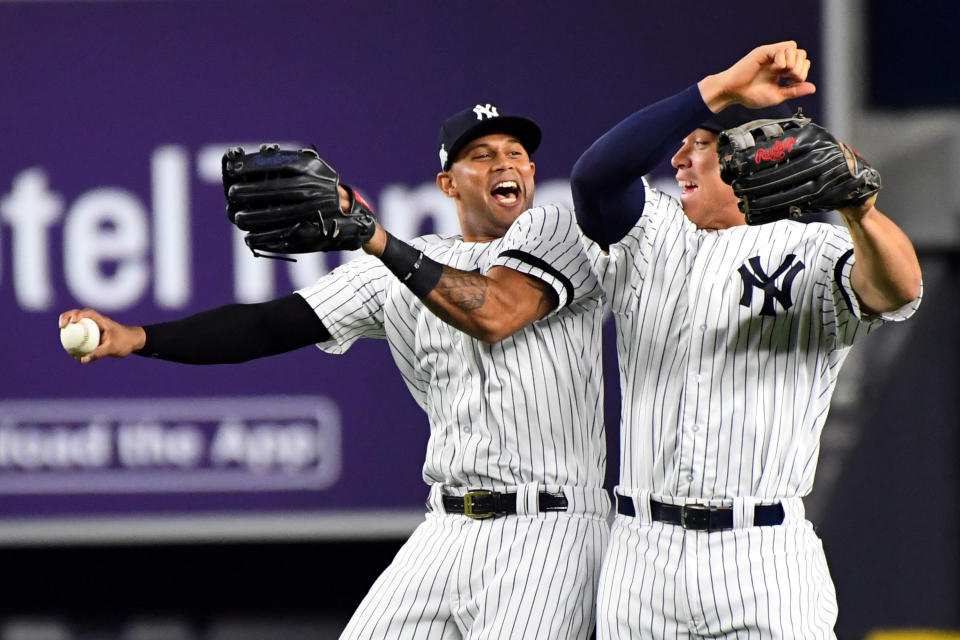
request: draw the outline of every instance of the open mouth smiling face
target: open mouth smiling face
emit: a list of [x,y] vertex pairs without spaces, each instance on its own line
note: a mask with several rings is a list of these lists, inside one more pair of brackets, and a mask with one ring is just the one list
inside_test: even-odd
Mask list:
[[518,181],[514,180],[503,180],[496,183],[491,190],[490,193],[496,202],[505,207],[510,207],[515,205],[520,202],[521,196],[521,190]]
[[511,224],[527,209],[531,207],[534,193],[534,181],[535,167],[524,148],[516,138],[508,134],[497,133],[480,137],[465,147],[449,170],[438,175],[438,185],[448,196],[458,199],[458,212],[464,237],[487,240],[503,236]]

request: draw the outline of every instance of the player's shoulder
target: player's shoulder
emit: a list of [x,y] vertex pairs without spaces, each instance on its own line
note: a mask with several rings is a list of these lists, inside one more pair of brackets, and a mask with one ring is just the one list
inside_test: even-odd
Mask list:
[[410,245],[422,251],[435,247],[451,247],[463,240],[461,235],[455,234],[443,235],[432,233],[415,237],[408,241]]
[[496,248],[502,242],[502,238],[497,239],[490,242],[476,242],[464,240],[461,234],[442,235],[438,234],[426,234],[412,239],[408,241],[410,245],[424,253],[427,257],[442,263],[456,268],[469,270],[476,267],[475,263],[488,253]]
[[[788,219],[784,219],[771,223],[777,234],[791,235],[800,238],[805,242],[814,241],[827,241],[831,239],[850,240],[850,235],[848,230],[845,226],[823,221],[800,221]],[[765,225],[757,225],[756,229],[762,229]]]
[[784,219],[772,223],[748,227],[756,233],[767,235],[767,244],[778,247],[782,250],[809,257],[822,256],[831,259],[835,259],[851,250],[853,246],[852,238],[846,226],[817,221],[800,221]]
[[632,226],[620,240],[611,244],[630,247],[628,253],[635,253],[638,243],[646,243],[655,244],[661,241],[668,241],[680,234],[688,235],[697,233],[697,227],[684,214],[682,204],[675,194],[666,190],[666,180],[658,180],[652,183],[643,176],[644,194],[643,209]]
[[839,224],[835,224],[827,222],[814,221],[805,223],[796,222],[794,223],[807,227],[807,232],[811,234],[820,235],[837,235],[850,237],[849,231],[845,225]]
[[662,178],[651,181],[645,176],[641,178],[644,188],[644,214],[647,215],[659,213],[664,214],[682,212],[682,205],[676,185],[671,179]]
[[554,234],[558,231],[573,231],[578,229],[574,213],[564,205],[555,203],[533,206],[522,213],[513,221],[507,234],[521,232],[529,234],[541,234],[545,233]]
[[517,219],[524,217],[535,219],[543,219],[547,218],[556,219],[574,219],[573,212],[566,206],[560,203],[547,203],[537,205],[530,208],[523,212]]

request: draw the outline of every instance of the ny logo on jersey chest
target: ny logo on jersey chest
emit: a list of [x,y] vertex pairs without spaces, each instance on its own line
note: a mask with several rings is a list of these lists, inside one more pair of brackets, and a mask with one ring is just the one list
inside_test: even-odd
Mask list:
[[[769,277],[762,268],[759,255],[752,257],[738,269],[743,283],[743,291],[740,301],[740,306],[751,307],[754,288],[761,289],[765,297],[759,315],[772,316],[776,315],[775,303],[779,302],[785,311],[793,305],[790,293],[794,279],[805,267],[804,263],[793,254],[788,254],[778,268]],[[778,289],[776,281],[783,274],[782,286]]]

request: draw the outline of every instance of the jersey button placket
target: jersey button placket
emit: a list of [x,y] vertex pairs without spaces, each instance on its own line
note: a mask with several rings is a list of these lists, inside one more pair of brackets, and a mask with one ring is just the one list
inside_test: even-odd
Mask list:
[[[705,313],[710,307],[707,301],[698,299],[697,294],[701,287],[708,285],[709,277],[705,271],[707,254],[702,252],[703,244],[698,252],[688,285],[688,308],[690,312],[690,327],[687,349],[687,374],[685,387],[683,413],[681,418],[686,437],[681,438],[680,462],[680,476],[689,486],[698,478],[694,468],[695,457],[704,447],[705,430],[701,428],[702,416],[698,413],[702,406],[709,406],[709,401],[703,383],[704,377],[699,370],[703,361],[703,348],[708,328]],[[703,394],[706,405],[701,404],[700,399]]]

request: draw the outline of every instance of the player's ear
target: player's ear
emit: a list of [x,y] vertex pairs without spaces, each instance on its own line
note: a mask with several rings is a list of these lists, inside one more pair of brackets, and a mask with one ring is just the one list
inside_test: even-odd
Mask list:
[[436,183],[438,187],[447,197],[454,198],[457,196],[457,190],[453,176],[450,172],[442,172],[437,175]]

